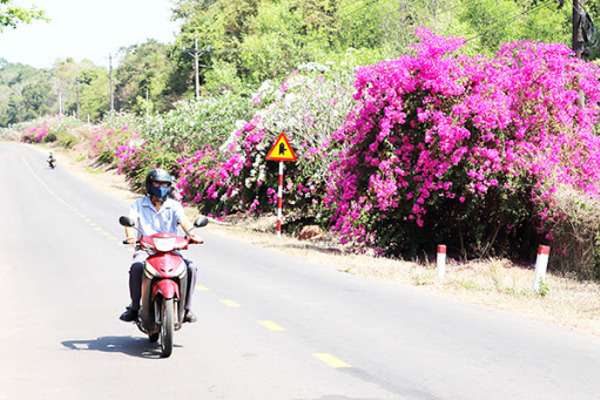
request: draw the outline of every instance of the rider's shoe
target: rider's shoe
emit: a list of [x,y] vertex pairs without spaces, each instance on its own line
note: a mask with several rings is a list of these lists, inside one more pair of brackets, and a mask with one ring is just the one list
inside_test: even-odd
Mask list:
[[130,322],[136,320],[138,316],[138,310],[135,310],[127,306],[127,310],[119,317],[121,321]]
[[192,323],[197,322],[197,318],[194,313],[190,310],[186,310],[185,316],[184,318],[184,322],[187,322]]

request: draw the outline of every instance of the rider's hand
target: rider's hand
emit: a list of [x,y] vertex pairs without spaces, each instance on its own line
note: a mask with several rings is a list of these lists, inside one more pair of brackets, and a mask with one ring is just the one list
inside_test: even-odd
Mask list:
[[189,238],[190,242],[191,242],[199,244],[203,243],[203,239],[199,236],[197,235],[193,235]]
[[126,240],[127,244],[135,244],[136,242],[136,238],[132,237],[128,237]]

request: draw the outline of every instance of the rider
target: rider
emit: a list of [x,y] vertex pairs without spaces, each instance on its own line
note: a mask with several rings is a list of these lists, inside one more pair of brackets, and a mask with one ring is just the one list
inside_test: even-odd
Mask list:
[[[146,175],[145,186],[147,195],[135,201],[130,208],[129,217],[134,220],[140,232],[135,236],[136,230],[130,227],[125,228],[128,244],[135,244],[137,239],[160,232],[169,232],[177,235],[177,225],[181,224],[184,230],[190,237],[190,242],[202,243],[200,236],[188,234],[193,226],[185,215],[182,205],[168,196],[172,182],[172,178],[168,172],[162,169],[153,169]],[[137,247],[133,255],[133,259],[129,274],[129,284],[131,303],[119,318],[124,321],[132,321],[137,319],[140,306],[142,278],[144,263],[148,256],[147,252]],[[184,307],[186,311],[184,322],[196,322],[197,318],[190,309],[195,283],[197,269],[192,261],[184,258],[188,268],[189,283]]]
[[52,151],[50,151],[49,155],[47,160],[48,164],[51,164],[55,162],[55,159]]

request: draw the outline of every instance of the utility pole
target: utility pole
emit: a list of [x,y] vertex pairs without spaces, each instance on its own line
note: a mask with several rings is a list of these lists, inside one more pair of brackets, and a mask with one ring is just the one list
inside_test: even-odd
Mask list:
[[195,59],[195,79],[196,99],[198,102],[199,98],[199,65],[198,46],[197,33],[195,33],[195,52],[196,56],[194,57]]
[[573,8],[573,15],[572,48],[578,58],[582,58],[583,48],[583,39],[582,24],[583,6],[584,0],[572,0]]
[[62,116],[63,112],[62,103],[62,97],[63,93],[61,92],[59,92],[59,116]]
[[114,111],[114,94],[113,85],[112,66],[112,54],[109,54],[109,71],[110,91],[110,112]]
[[76,79],[76,85],[77,83],[76,90],[77,88],[76,93],[76,118],[79,119],[80,111],[80,81],[79,77],[77,78]]
[[149,132],[149,118],[150,114],[149,107],[149,91],[150,90],[146,89],[146,124],[147,132]]
[[210,50],[210,46],[206,49],[199,51],[198,44],[197,33],[195,33],[194,52],[187,52],[194,58],[195,64],[195,88],[196,100],[199,100],[200,97],[199,92],[199,66],[200,68],[199,62],[199,58],[204,54]]
[[[573,21],[572,44],[572,48],[578,58],[582,58],[583,50],[583,37],[582,26],[583,4],[584,0],[572,0],[573,8]],[[579,108],[583,108],[584,104],[585,104],[583,92],[579,89],[579,95],[576,101],[576,103]]]

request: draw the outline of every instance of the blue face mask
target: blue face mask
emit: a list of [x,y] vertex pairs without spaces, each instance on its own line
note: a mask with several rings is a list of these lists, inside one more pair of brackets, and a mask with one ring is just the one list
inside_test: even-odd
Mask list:
[[152,185],[150,187],[150,193],[154,196],[160,199],[164,198],[168,195],[169,191],[169,187],[167,186],[161,186],[157,187]]

